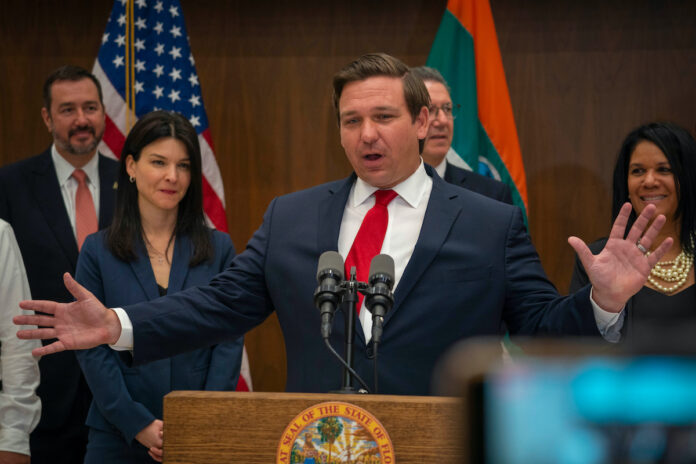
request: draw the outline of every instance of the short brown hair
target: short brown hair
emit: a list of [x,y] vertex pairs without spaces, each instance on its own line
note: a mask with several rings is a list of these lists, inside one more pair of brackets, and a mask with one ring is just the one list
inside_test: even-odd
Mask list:
[[54,83],[60,81],[70,81],[75,82],[84,79],[90,79],[95,85],[98,91],[99,100],[103,108],[103,98],[102,89],[99,81],[93,74],[81,67],[70,65],[64,65],[53,71],[47,78],[43,86],[43,98],[45,107],[50,114],[51,100],[51,88]]
[[430,107],[430,96],[422,80],[414,75],[408,66],[396,58],[384,53],[372,53],[363,55],[336,73],[333,79],[333,103],[339,126],[340,126],[340,119],[339,102],[344,86],[349,83],[364,80],[370,77],[383,76],[401,78],[403,83],[404,95],[407,107],[414,122],[423,107]]

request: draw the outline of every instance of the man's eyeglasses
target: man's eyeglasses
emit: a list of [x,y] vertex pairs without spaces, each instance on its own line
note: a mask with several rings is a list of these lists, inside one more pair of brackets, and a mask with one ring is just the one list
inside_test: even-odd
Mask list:
[[428,108],[430,115],[435,120],[438,116],[439,111],[442,111],[445,116],[449,119],[455,119],[459,110],[460,104],[454,105],[447,103],[440,106],[433,105]]

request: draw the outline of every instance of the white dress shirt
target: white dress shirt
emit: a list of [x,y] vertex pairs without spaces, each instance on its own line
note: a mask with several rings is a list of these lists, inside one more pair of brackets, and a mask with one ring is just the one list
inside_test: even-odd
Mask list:
[[[76,168],[63,158],[57,151],[54,143],[51,148],[51,155],[55,168],[62,196],[73,232],[77,239],[75,220],[75,197],[78,185],[77,180],[71,176]],[[81,168],[86,173],[87,185],[90,191],[95,207],[96,217],[99,218],[99,206],[100,184],[98,166],[98,154],[95,154],[90,161]]]
[[[31,350],[40,346],[39,340],[19,340],[16,335],[17,328],[12,321],[13,317],[23,312],[19,307],[19,301],[31,299],[29,287],[20,251],[10,224],[0,220],[0,282],[0,378],[2,385],[0,392],[0,450],[30,455],[29,434],[36,426],[40,418],[41,404],[35,392],[39,382],[39,370],[37,361],[31,354]],[[30,329],[28,325],[20,329]]]
[[[398,194],[389,204],[387,208],[389,219],[384,241],[380,253],[386,254],[392,257],[395,263],[394,290],[395,290],[412,255],[421,229],[432,187],[432,178],[428,176],[422,162],[415,173],[392,189]],[[349,194],[341,224],[338,241],[338,252],[345,258],[349,251],[365,216],[375,203],[374,193],[377,189],[358,177]],[[372,318],[370,313],[365,307],[364,299],[359,317],[367,342],[371,339]]]
[[[412,175],[392,189],[398,194],[389,204],[387,208],[389,220],[381,252],[391,256],[395,263],[395,291],[414,250],[421,228],[432,189],[432,178],[427,176],[422,159],[419,167]],[[338,239],[338,251],[345,259],[356,236],[364,217],[375,203],[374,193],[378,188],[371,186],[359,177],[351,189],[345,208]],[[590,298],[598,328],[603,337],[611,342],[617,342],[620,337],[620,332],[623,322],[623,311],[617,314],[604,311]],[[124,310],[120,308],[113,308],[119,318],[122,329],[121,336],[112,347],[117,350],[127,350],[133,348],[132,323]],[[363,301],[359,318],[367,342],[371,339],[372,318]]]

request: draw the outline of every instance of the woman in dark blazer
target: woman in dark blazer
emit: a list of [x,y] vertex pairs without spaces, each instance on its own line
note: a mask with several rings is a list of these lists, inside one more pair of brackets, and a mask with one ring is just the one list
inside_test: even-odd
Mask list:
[[[173,293],[188,287],[204,284],[228,266],[235,253],[229,236],[206,227],[202,203],[201,155],[196,132],[189,122],[180,114],[158,111],[146,115],[137,122],[128,135],[121,156],[115,213],[111,227],[87,238],[80,252],[75,278],[108,307],[119,307]],[[75,352],[94,396],[87,420],[90,430],[85,463],[125,463],[162,461],[162,396],[173,390],[234,390],[239,373],[243,343],[241,338],[233,343],[219,345],[136,367],[130,367],[131,352],[117,352],[106,346]]]
[[[674,338],[674,330],[696,324],[696,291],[693,262],[696,245],[694,241],[696,237],[696,142],[687,130],[670,123],[651,123],[636,128],[624,140],[614,169],[613,184],[613,215],[614,219],[625,202],[631,202],[633,209],[626,231],[647,204],[656,204],[658,214],[666,216],[666,222],[659,235],[651,243],[660,245],[665,237],[672,237],[674,242],[671,248],[652,270],[647,283],[627,304],[621,336],[634,337],[634,341],[639,343],[650,342],[667,343]],[[569,291],[576,291],[589,283],[587,276],[577,257]],[[606,237],[591,244],[590,248],[593,253],[600,253],[607,241]]]

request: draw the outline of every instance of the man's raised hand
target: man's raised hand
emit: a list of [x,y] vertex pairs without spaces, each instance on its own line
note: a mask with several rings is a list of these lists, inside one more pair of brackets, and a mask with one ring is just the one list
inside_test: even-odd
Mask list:
[[64,282],[67,288],[77,301],[70,303],[60,303],[49,301],[34,300],[22,301],[19,306],[26,310],[38,311],[46,314],[22,315],[13,318],[13,322],[17,325],[29,325],[40,326],[36,329],[24,329],[17,332],[18,339],[58,339],[52,343],[35,349],[31,353],[36,356],[41,356],[67,350],[85,349],[95,347],[102,344],[114,344],[118,339],[121,332],[121,326],[119,320],[114,311],[107,308],[92,294],[74,280],[69,273],[64,273]]

